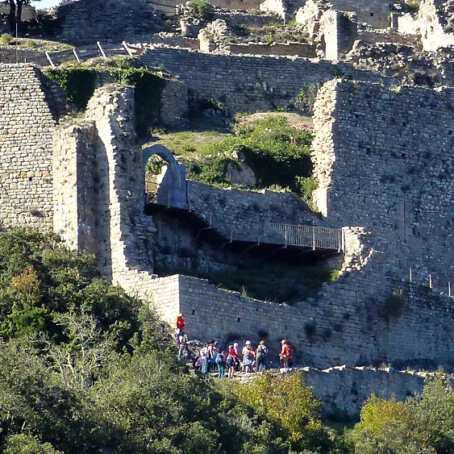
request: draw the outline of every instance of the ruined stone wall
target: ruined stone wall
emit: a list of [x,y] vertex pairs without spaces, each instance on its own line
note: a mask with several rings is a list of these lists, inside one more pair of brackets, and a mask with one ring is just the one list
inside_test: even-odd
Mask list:
[[0,63],[25,63],[33,59],[33,61],[38,60],[43,62],[47,61],[46,57],[42,51],[31,49],[16,48],[13,46],[0,46]]
[[133,41],[145,40],[146,36],[150,36],[155,32],[162,30],[162,21],[151,6],[144,0],[129,0],[125,2],[118,0],[81,0],[60,5],[57,9],[57,16],[63,20],[62,33],[59,39],[76,44],[91,44],[97,41],[105,41],[117,43],[124,40]]
[[180,80],[172,79],[166,79],[165,84],[160,94],[161,95],[160,104],[160,122],[167,127],[177,127],[181,125],[188,110],[188,91],[186,83]]
[[[127,290],[133,288],[137,279],[136,273],[140,270],[143,275],[139,279],[150,280],[152,270],[151,255],[147,248],[153,228],[151,218],[143,215],[144,195],[144,171],[140,149],[135,143],[133,108],[133,91],[117,85],[107,85],[97,90],[88,105],[84,119],[69,120],[58,128],[55,134],[54,150],[56,179],[54,183],[55,207],[57,215],[55,229],[67,239],[73,247],[88,250],[96,255],[99,267],[103,276],[115,284],[120,284]],[[75,204],[67,205],[67,199]]]
[[358,225],[366,228],[374,239],[374,248],[387,258],[387,272],[400,277],[407,277],[409,268],[413,268],[413,275],[427,281],[427,274],[433,274],[443,284],[454,280],[454,265],[450,255],[454,245],[454,236],[452,232],[452,213],[454,209],[454,159],[452,154],[454,110],[454,90],[444,88],[435,90],[406,86],[394,91],[381,86],[342,81],[332,81],[325,85],[316,104],[314,124],[317,132],[313,144],[314,174],[320,186],[315,196],[319,207],[331,225]]
[[97,172],[97,133],[93,122],[79,122],[76,127],[69,119],[54,130],[53,143],[54,149],[53,172],[54,231],[63,237],[70,248],[89,251],[96,253],[98,248],[97,243],[102,237],[97,227],[106,227],[95,220],[101,215],[98,209],[101,197],[105,196],[100,186],[96,184],[99,179]]
[[[454,347],[452,332],[454,310],[453,299],[436,291],[447,291],[447,281],[453,281],[453,267],[451,253],[453,249],[452,216],[454,206],[452,139],[453,89],[432,90],[415,87],[403,87],[396,91],[377,85],[336,80],[325,84],[318,97],[315,109],[314,172],[319,184],[316,199],[328,225],[341,227],[347,225],[359,227],[344,228],[346,250],[344,264],[339,281],[324,286],[317,296],[292,307],[276,306],[242,297],[239,293],[221,291],[204,280],[180,277],[180,306],[189,316],[188,328],[194,337],[214,337],[225,342],[233,338],[250,338],[255,341],[266,334],[271,345],[276,345],[280,338],[287,337],[295,344],[299,361],[317,367],[325,367],[341,364],[353,365],[383,362],[404,366],[410,364],[429,367],[453,367]],[[432,276],[435,290],[427,288],[429,272]],[[414,283],[406,282],[411,267]]]
[[260,27],[276,23],[276,16],[273,14],[269,14],[263,13],[259,14],[255,13],[249,13],[242,11],[230,11],[216,10],[213,14],[213,20],[222,19],[220,20],[225,20],[227,24],[231,27],[237,26],[244,27],[250,26],[253,27]]
[[409,14],[404,15],[398,19],[398,26],[399,32],[407,34],[413,34],[417,33],[421,40],[424,51],[436,51],[442,47],[448,47],[454,45],[454,29],[452,21],[452,6],[451,2],[444,0],[422,0],[417,14],[413,16]]
[[51,230],[53,215],[52,188],[52,132],[56,122],[56,115],[54,93],[44,82],[38,68],[26,65],[0,65],[0,224],[4,227],[33,227]]
[[366,23],[375,28],[387,28],[390,26],[389,11],[390,13],[389,2],[385,0],[329,0],[335,10],[342,11],[355,12],[357,15],[358,23]]
[[[324,368],[344,364],[351,366],[391,363],[397,367],[405,367],[409,365],[434,368],[441,366],[453,369],[454,342],[452,338],[452,325],[454,318],[453,299],[409,283],[400,286],[404,301],[400,312],[390,308],[385,302],[371,299],[366,290],[371,287],[377,296],[386,284],[364,279],[359,273],[347,272],[337,283],[327,284],[319,296],[294,306],[281,305],[247,298],[238,293],[222,290],[205,280],[179,275],[179,307],[186,315],[186,329],[189,337],[204,340],[212,338],[224,344],[236,339],[241,341],[247,339],[257,343],[261,338],[266,338],[276,365],[279,341],[285,337],[295,346],[296,364]],[[167,321],[176,314],[161,312]],[[396,289],[398,284],[393,281],[393,285]]]
[[357,38],[357,29],[356,16],[351,17],[350,15],[345,13],[331,10],[327,10],[322,16],[320,22],[320,32],[325,43],[325,58],[329,60],[340,60],[347,52],[351,50],[353,43]]
[[424,385],[424,377],[420,375],[386,369],[381,370],[366,368],[353,368],[337,367],[324,370],[309,368],[303,368],[303,376],[304,384],[312,387],[314,396],[322,402],[322,413],[326,415],[357,417],[365,401],[373,394],[382,399],[390,399],[394,396],[399,401],[405,401],[409,396],[421,393]]
[[381,30],[373,30],[367,29],[365,30],[360,30],[358,34],[358,39],[367,43],[373,44],[380,43],[387,43],[400,44],[416,46],[420,43],[419,42],[417,36],[413,33],[411,34],[401,33],[393,29]]
[[355,79],[373,81],[381,80],[386,82],[386,78],[380,78],[373,73],[354,69],[350,64],[339,63],[335,65],[327,61],[313,61],[301,58],[212,55],[183,49],[159,47],[154,47],[145,51],[140,58],[141,63],[150,67],[158,67],[162,65],[173,74],[179,76],[181,80],[185,82],[195,98],[208,99],[219,99],[225,101],[229,112],[251,112],[267,110],[271,110],[279,106],[287,107],[305,84],[316,84],[329,80],[341,72]]
[[230,10],[239,10],[254,11],[258,10],[262,0],[214,0],[210,3],[219,8]]
[[314,46],[309,44],[293,42],[295,43],[275,43],[270,45],[258,43],[238,44],[230,43],[227,48],[231,54],[269,55],[274,55],[278,56],[280,55],[287,56],[291,55],[308,58],[313,58],[316,56]]
[[188,187],[187,193],[188,201],[191,211],[201,217],[225,238],[239,241],[280,243],[284,240],[278,235],[273,234],[269,228],[269,223],[317,225],[319,221],[318,217],[313,213],[301,199],[291,192],[280,192],[265,190],[259,192],[234,189],[230,188],[226,189],[217,188],[210,185],[192,181],[187,181]]

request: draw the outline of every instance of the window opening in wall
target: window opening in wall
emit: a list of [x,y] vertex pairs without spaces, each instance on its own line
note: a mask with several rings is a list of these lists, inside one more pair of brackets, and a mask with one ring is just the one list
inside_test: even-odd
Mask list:
[[30,181],[32,181],[32,177],[28,177],[28,181],[32,182]]
[[191,315],[195,315],[195,310],[192,310],[192,311]]
[[373,17],[374,15],[374,13],[370,13],[370,16]]
[[238,318],[237,320],[238,324],[240,322],[240,318]]

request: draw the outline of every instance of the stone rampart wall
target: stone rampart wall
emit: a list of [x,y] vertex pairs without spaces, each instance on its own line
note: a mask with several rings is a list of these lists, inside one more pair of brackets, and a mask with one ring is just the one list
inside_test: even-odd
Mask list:
[[291,55],[308,58],[315,58],[315,49],[313,45],[302,43],[294,43],[282,43],[270,44],[272,45],[258,43],[238,44],[234,44],[232,43],[228,45],[228,49],[231,54],[240,54],[263,55],[274,55],[278,56],[280,55],[289,56]]
[[390,399],[394,396],[399,401],[405,401],[409,396],[421,393],[424,385],[424,377],[414,374],[390,370],[380,370],[365,368],[353,368],[337,367],[324,370],[320,370],[312,368],[303,368],[303,374],[304,384],[313,388],[314,396],[322,402],[322,413],[328,415],[333,414],[337,416],[357,417],[365,401],[373,394],[382,399]]
[[247,26],[258,27],[266,26],[277,21],[276,15],[263,13],[259,14],[255,13],[249,13],[242,11],[230,11],[216,10],[213,15],[213,19],[218,19],[225,20],[227,24],[231,27],[236,26],[240,26],[245,27]]
[[[333,284],[327,284],[318,297],[294,306],[280,305],[243,297],[239,293],[222,290],[205,280],[179,275],[180,310],[185,313],[187,333],[190,337],[205,340],[213,338],[224,344],[236,339],[240,341],[247,339],[256,342],[265,337],[271,350],[271,359],[276,366],[279,341],[284,337],[290,340],[295,347],[297,365],[307,365],[322,368],[345,364],[350,366],[392,363],[399,367],[410,365],[434,368],[441,365],[451,370],[454,365],[454,342],[452,338],[452,324],[454,320],[453,299],[409,283],[399,284],[394,281],[389,283],[402,298],[402,307],[396,308],[378,297],[386,284],[373,282],[359,273],[352,271]],[[377,296],[374,300],[368,294],[371,290]],[[176,315],[168,313],[165,318],[170,319]]]
[[262,0],[211,0],[213,5],[219,8],[230,10],[238,10],[255,11],[259,9],[260,4]]
[[44,63],[47,60],[43,52],[32,49],[15,48],[14,46],[2,46],[0,49],[0,64],[13,63],[25,63],[31,60],[35,61],[39,60]]
[[389,2],[381,0],[329,0],[335,10],[342,11],[355,12],[359,23],[366,23],[375,28],[387,28],[390,26],[389,11],[390,13]]
[[57,14],[63,21],[62,33],[59,39],[76,44],[90,44],[97,41],[120,42],[124,40],[131,41],[145,40],[145,36],[150,36],[155,32],[162,30],[162,22],[152,7],[144,0],[129,0],[125,2],[118,0],[80,0],[60,5],[57,9]]
[[[404,279],[412,267],[414,278],[427,281],[428,274],[433,274],[441,282],[454,281],[454,266],[451,255],[454,245],[451,214],[454,210],[454,159],[452,152],[454,109],[454,90],[444,88],[435,90],[406,86],[394,91],[381,86],[342,81],[331,81],[323,87],[316,105],[314,122],[316,133],[313,145],[314,173],[319,185],[316,197],[318,205],[331,225],[357,225],[365,227],[374,239],[374,247],[387,258],[387,272]],[[355,163],[352,167],[352,156]]]
[[52,133],[56,123],[53,108],[54,103],[53,94],[43,82],[39,70],[29,65],[0,65],[0,223],[5,227],[33,227],[51,230],[53,214],[52,191]]
[[170,72],[180,77],[194,93],[196,97],[204,99],[219,99],[224,100],[230,112],[250,112],[266,110],[271,110],[279,106],[287,107],[305,84],[318,84],[336,77],[341,73],[354,79],[372,81],[388,81],[373,73],[354,69],[350,64],[342,63],[334,64],[327,61],[313,61],[301,58],[214,55],[183,49],[160,47],[152,47],[144,52],[140,59],[141,63],[153,68],[162,65]]
[[197,214],[201,217],[225,238],[239,241],[281,243],[284,239],[279,235],[273,234],[268,227],[270,223],[315,225],[319,224],[319,219],[307,206],[301,199],[291,192],[281,192],[265,190],[259,192],[250,190],[226,189],[217,188],[210,185],[188,180],[187,196],[191,211]]

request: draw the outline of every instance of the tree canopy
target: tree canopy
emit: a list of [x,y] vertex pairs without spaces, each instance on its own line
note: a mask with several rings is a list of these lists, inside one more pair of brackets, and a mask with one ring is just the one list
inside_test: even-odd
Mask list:
[[[0,332],[4,340],[0,347],[0,451],[7,453],[89,453],[102,451],[124,453],[287,453],[290,446],[311,446],[308,436],[312,431],[322,430],[317,406],[309,389],[303,386],[299,375],[276,381],[280,393],[270,393],[270,406],[265,409],[248,397],[272,389],[274,378],[267,378],[252,384],[234,385],[230,382],[204,380],[189,372],[186,365],[179,362],[168,326],[159,320],[154,312],[119,288],[110,285],[99,277],[93,256],[69,251],[57,237],[24,230],[0,232]],[[280,398],[294,401],[290,420],[285,416],[287,411]]]

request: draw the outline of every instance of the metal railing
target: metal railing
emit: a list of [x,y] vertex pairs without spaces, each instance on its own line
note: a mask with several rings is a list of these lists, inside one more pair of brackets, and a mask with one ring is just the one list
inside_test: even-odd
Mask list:
[[[319,249],[336,250],[340,252],[344,250],[343,234],[342,229],[331,228],[316,226],[284,224],[282,223],[265,223],[265,227],[258,235],[256,241],[258,244],[262,243],[281,244],[285,246],[308,247],[314,249]],[[185,207],[189,212],[193,212],[207,223],[210,229],[212,228],[216,230],[231,242],[235,240],[244,241],[245,233],[243,229],[235,232],[224,223],[219,221],[218,216],[213,212],[199,213],[193,210],[193,198],[201,197],[196,192],[192,192],[190,199]],[[153,203],[172,208],[170,191],[168,194],[169,200],[164,200],[161,194],[158,198],[158,193],[160,185],[151,180],[146,180],[145,187],[146,197],[147,203]],[[202,200],[202,206],[207,202]],[[218,222],[214,221],[218,218]],[[247,241],[251,241],[250,237]]]
[[289,246],[310,247],[313,249],[328,249],[341,251],[344,249],[343,244],[343,235],[341,229],[313,226],[297,225],[274,223],[270,223],[269,228],[283,237],[285,244]]

